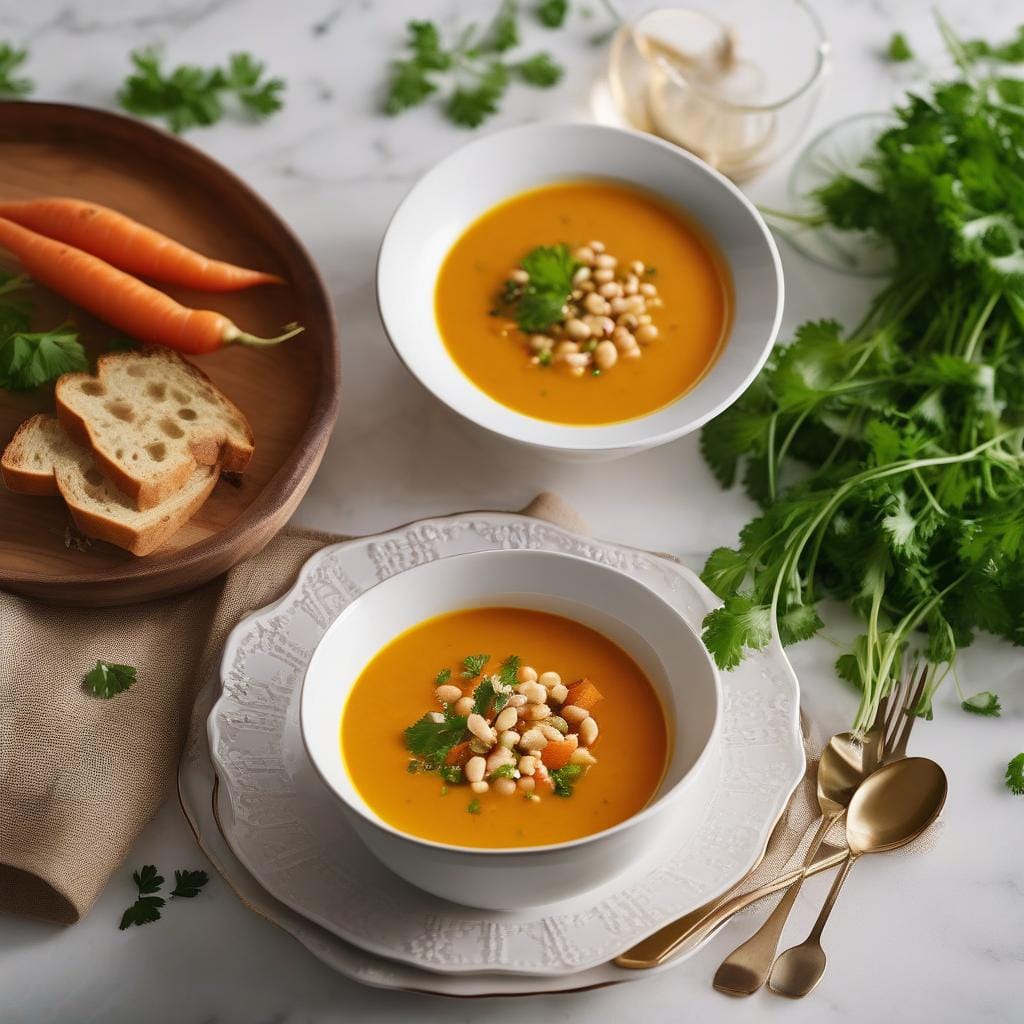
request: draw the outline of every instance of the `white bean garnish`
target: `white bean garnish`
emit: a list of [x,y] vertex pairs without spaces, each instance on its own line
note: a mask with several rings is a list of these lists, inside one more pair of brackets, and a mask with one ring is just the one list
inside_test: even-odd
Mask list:
[[470,784],[471,791],[475,794],[482,794],[487,792],[490,788],[488,782],[481,780]]
[[485,744],[492,745],[495,741],[494,733],[491,727],[481,715],[475,713],[468,715],[467,722],[467,727],[471,733]]
[[467,781],[471,783],[475,783],[482,780],[486,770],[486,760],[481,756],[477,755],[470,758],[466,763],[464,767],[464,773]]
[[521,738],[520,734],[516,731],[510,729],[499,734],[498,739],[498,743],[502,746],[511,750],[518,744]]
[[567,687],[563,683],[559,683],[551,687],[549,694],[550,699],[559,704],[563,703],[568,693]]
[[509,796],[514,794],[517,788],[516,783],[513,779],[507,778],[498,778],[493,784],[495,792],[501,795]]
[[570,725],[578,725],[584,720],[589,717],[589,711],[574,705],[566,705],[560,709],[560,716],[566,720]]
[[527,751],[541,750],[546,746],[548,741],[541,731],[536,728],[532,728],[524,734],[520,743],[521,748]]
[[595,363],[598,368],[602,370],[608,370],[615,365],[618,359],[618,351],[614,343],[608,340],[602,340],[596,347],[593,354]]
[[597,721],[592,717],[588,717],[581,722],[579,728],[579,735],[580,739],[584,745],[590,746],[596,741],[599,731]]
[[525,682],[536,681],[537,677],[537,672],[532,666],[520,666],[517,672],[517,682],[521,683]]
[[540,675],[538,682],[544,687],[548,689],[561,683],[561,677],[557,672],[551,671],[546,671]]
[[545,677],[542,675],[539,682],[528,682],[520,685],[519,692],[526,697],[529,704],[542,704],[546,702],[547,698],[547,690],[542,681]]
[[453,684],[444,684],[437,687],[435,691],[435,696],[443,703],[456,703],[463,695],[461,689]]
[[494,723],[494,728],[500,733],[512,729],[516,723],[518,718],[516,707],[505,707],[498,715]]
[[537,760],[533,755],[526,755],[520,758],[518,765],[518,769],[523,776],[532,776],[536,770]]

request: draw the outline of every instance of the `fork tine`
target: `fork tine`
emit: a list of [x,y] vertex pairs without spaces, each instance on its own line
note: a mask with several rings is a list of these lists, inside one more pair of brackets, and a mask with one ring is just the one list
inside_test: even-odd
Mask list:
[[913,712],[918,705],[924,692],[928,675],[928,669],[927,664],[922,671],[912,693],[908,691],[909,698],[905,706],[902,727],[892,749],[892,755],[894,759],[903,758],[906,754],[907,746],[912,729],[917,717]]

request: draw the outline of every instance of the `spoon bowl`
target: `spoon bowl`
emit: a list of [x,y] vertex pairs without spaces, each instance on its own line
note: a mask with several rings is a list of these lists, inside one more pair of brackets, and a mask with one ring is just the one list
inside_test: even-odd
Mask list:
[[803,997],[815,988],[823,975],[827,959],[820,942],[821,934],[845,880],[854,863],[862,855],[888,851],[906,845],[921,835],[937,818],[944,804],[947,792],[946,775],[938,764],[926,758],[906,758],[885,765],[867,778],[854,795],[847,810],[847,836],[850,852],[830,891],[820,914],[806,941],[787,950],[774,962],[768,985],[773,992],[793,998]]

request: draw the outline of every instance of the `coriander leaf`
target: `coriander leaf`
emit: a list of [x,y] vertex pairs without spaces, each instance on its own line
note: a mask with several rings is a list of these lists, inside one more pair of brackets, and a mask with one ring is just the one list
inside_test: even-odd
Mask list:
[[472,679],[480,675],[490,658],[490,654],[478,654],[465,657],[463,661],[463,668],[461,674],[464,678]]
[[33,91],[35,84],[32,80],[26,77],[16,77],[15,73],[27,59],[28,51],[24,49],[16,49],[6,42],[1,42],[0,47],[0,98],[15,98],[27,95]]
[[754,650],[764,648],[771,639],[771,610],[767,605],[755,604],[750,597],[742,595],[732,595],[726,598],[724,606],[713,611],[704,619],[702,639],[720,669],[731,669],[739,664],[746,650]]
[[96,696],[105,699],[109,699],[131,687],[136,680],[136,668],[129,666],[101,661],[97,661],[95,667],[86,674],[83,685]]
[[1014,757],[1008,764],[1005,773],[1005,782],[1008,789],[1015,795],[1024,795],[1024,751]]
[[[509,655],[501,662],[498,675],[500,684],[503,691],[513,689],[517,682],[521,659],[516,655]],[[500,706],[495,709],[500,710],[506,705],[509,694],[499,693],[498,698],[505,697]]]
[[88,360],[75,332],[66,327],[60,327],[47,332],[31,333],[24,331],[17,331],[8,335],[0,344],[0,386],[13,390],[30,390],[58,377],[67,372],[84,371],[89,368]]
[[175,870],[175,887],[171,893],[171,897],[192,898],[198,895],[200,891],[209,881],[209,876],[205,870],[191,871],[187,870]]
[[964,711],[981,716],[994,717],[1000,717],[1001,707],[998,695],[990,691],[982,691],[962,701],[961,706]]
[[473,713],[480,715],[486,715],[495,697],[495,688],[493,683],[490,678],[486,678],[474,689],[474,698]]
[[440,33],[435,23],[427,21],[410,21],[407,27],[409,35],[408,46],[414,52],[416,64],[423,70],[446,70],[452,65],[451,55],[443,50],[440,39]]
[[536,247],[523,258],[520,265],[528,274],[529,278],[515,307],[515,314],[518,325],[524,332],[531,333],[547,330],[562,317],[565,304],[571,294],[573,276],[579,265],[570,252],[568,245],[562,243],[557,245]]
[[481,812],[481,805],[478,799],[474,798],[470,802],[467,807],[467,812],[474,815],[479,815]]
[[914,58],[914,54],[905,37],[901,32],[894,32],[891,36],[886,51],[886,55],[889,60],[897,63],[910,61]]
[[807,639],[816,634],[824,625],[813,605],[800,604],[795,605],[778,615],[777,620],[780,641],[785,646]]
[[404,740],[408,750],[421,758],[443,757],[450,748],[462,740],[466,731],[466,717],[447,714],[442,722],[435,722],[428,713],[404,731]]
[[564,68],[553,60],[549,54],[542,52],[514,65],[514,70],[525,82],[536,87],[547,88],[556,85],[561,79],[564,73]]
[[502,778],[514,778],[514,773],[516,769],[514,764],[508,763],[500,766],[490,773],[489,778],[492,780]]
[[283,108],[283,101],[280,95],[286,87],[282,79],[274,77],[261,82],[265,69],[264,63],[256,60],[249,53],[234,53],[229,59],[229,63],[225,78],[226,88],[234,92],[244,108],[258,119],[263,119]]
[[562,797],[572,797],[574,784],[586,770],[583,765],[569,763],[561,768],[550,772],[550,776],[553,782],[555,794]]
[[446,113],[454,123],[471,128],[477,127],[488,117],[497,112],[498,104],[506,89],[509,81],[509,72],[506,66],[495,61],[478,77],[476,87],[459,87],[452,94],[446,106]]
[[441,764],[439,768],[440,775],[444,782],[451,784],[458,784],[462,782],[464,778],[462,766],[454,765]]
[[517,5],[516,0],[503,0],[486,39],[478,48],[482,52],[494,52],[503,53],[519,44],[519,36],[517,18]]
[[413,61],[395,61],[392,65],[392,71],[384,110],[389,114],[394,115],[422,103],[437,90],[436,84],[429,78],[428,69]]
[[733,592],[740,590],[751,571],[747,560],[741,552],[729,548],[721,547],[711,552],[700,575],[701,580],[719,597],[724,598]]
[[144,865],[140,870],[133,872],[132,878],[136,885],[140,895],[148,895],[158,892],[165,879],[160,875],[154,865]]
[[162,897],[150,896],[142,896],[123,913],[119,926],[119,930],[124,930],[133,925],[139,926],[155,922],[161,918],[160,908],[165,905],[165,901]]
[[562,26],[566,18],[569,7],[569,0],[541,0],[536,9],[536,15],[541,24],[549,28],[558,28]]
[[446,667],[438,672],[434,681],[435,688],[436,687],[446,684],[451,678],[452,674],[452,670]]
[[420,762],[415,759],[411,759],[407,764],[407,770],[406,768],[408,774],[416,774],[420,766]]

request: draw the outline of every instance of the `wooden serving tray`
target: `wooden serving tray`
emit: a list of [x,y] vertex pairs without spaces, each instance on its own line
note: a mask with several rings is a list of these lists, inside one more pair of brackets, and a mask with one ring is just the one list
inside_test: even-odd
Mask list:
[[[190,589],[215,577],[265,545],[290,517],[317,469],[337,413],[339,388],[338,345],[329,296],[306,250],[272,210],[235,176],[195,148],[146,124],[103,111],[61,104],[0,102],[0,200],[67,194],[110,206],[206,254],[281,275],[289,283],[229,294],[201,293],[159,285],[188,306],[221,310],[251,333],[272,337],[293,320],[305,325],[305,333],[265,351],[235,345],[193,360],[249,417],[256,439],[255,455],[245,476],[235,482],[221,481],[197,516],[162,548],[143,559],[98,541],[83,549],[66,541],[70,519],[61,499],[14,495],[0,484],[0,588],[53,602],[114,605],[137,602]],[[73,319],[91,358],[104,352],[117,332],[38,287],[32,289],[36,330]],[[19,424],[34,412],[54,410],[52,384],[29,394],[0,390],[0,446],[5,445]],[[0,250],[0,267],[17,269],[17,262]]]

